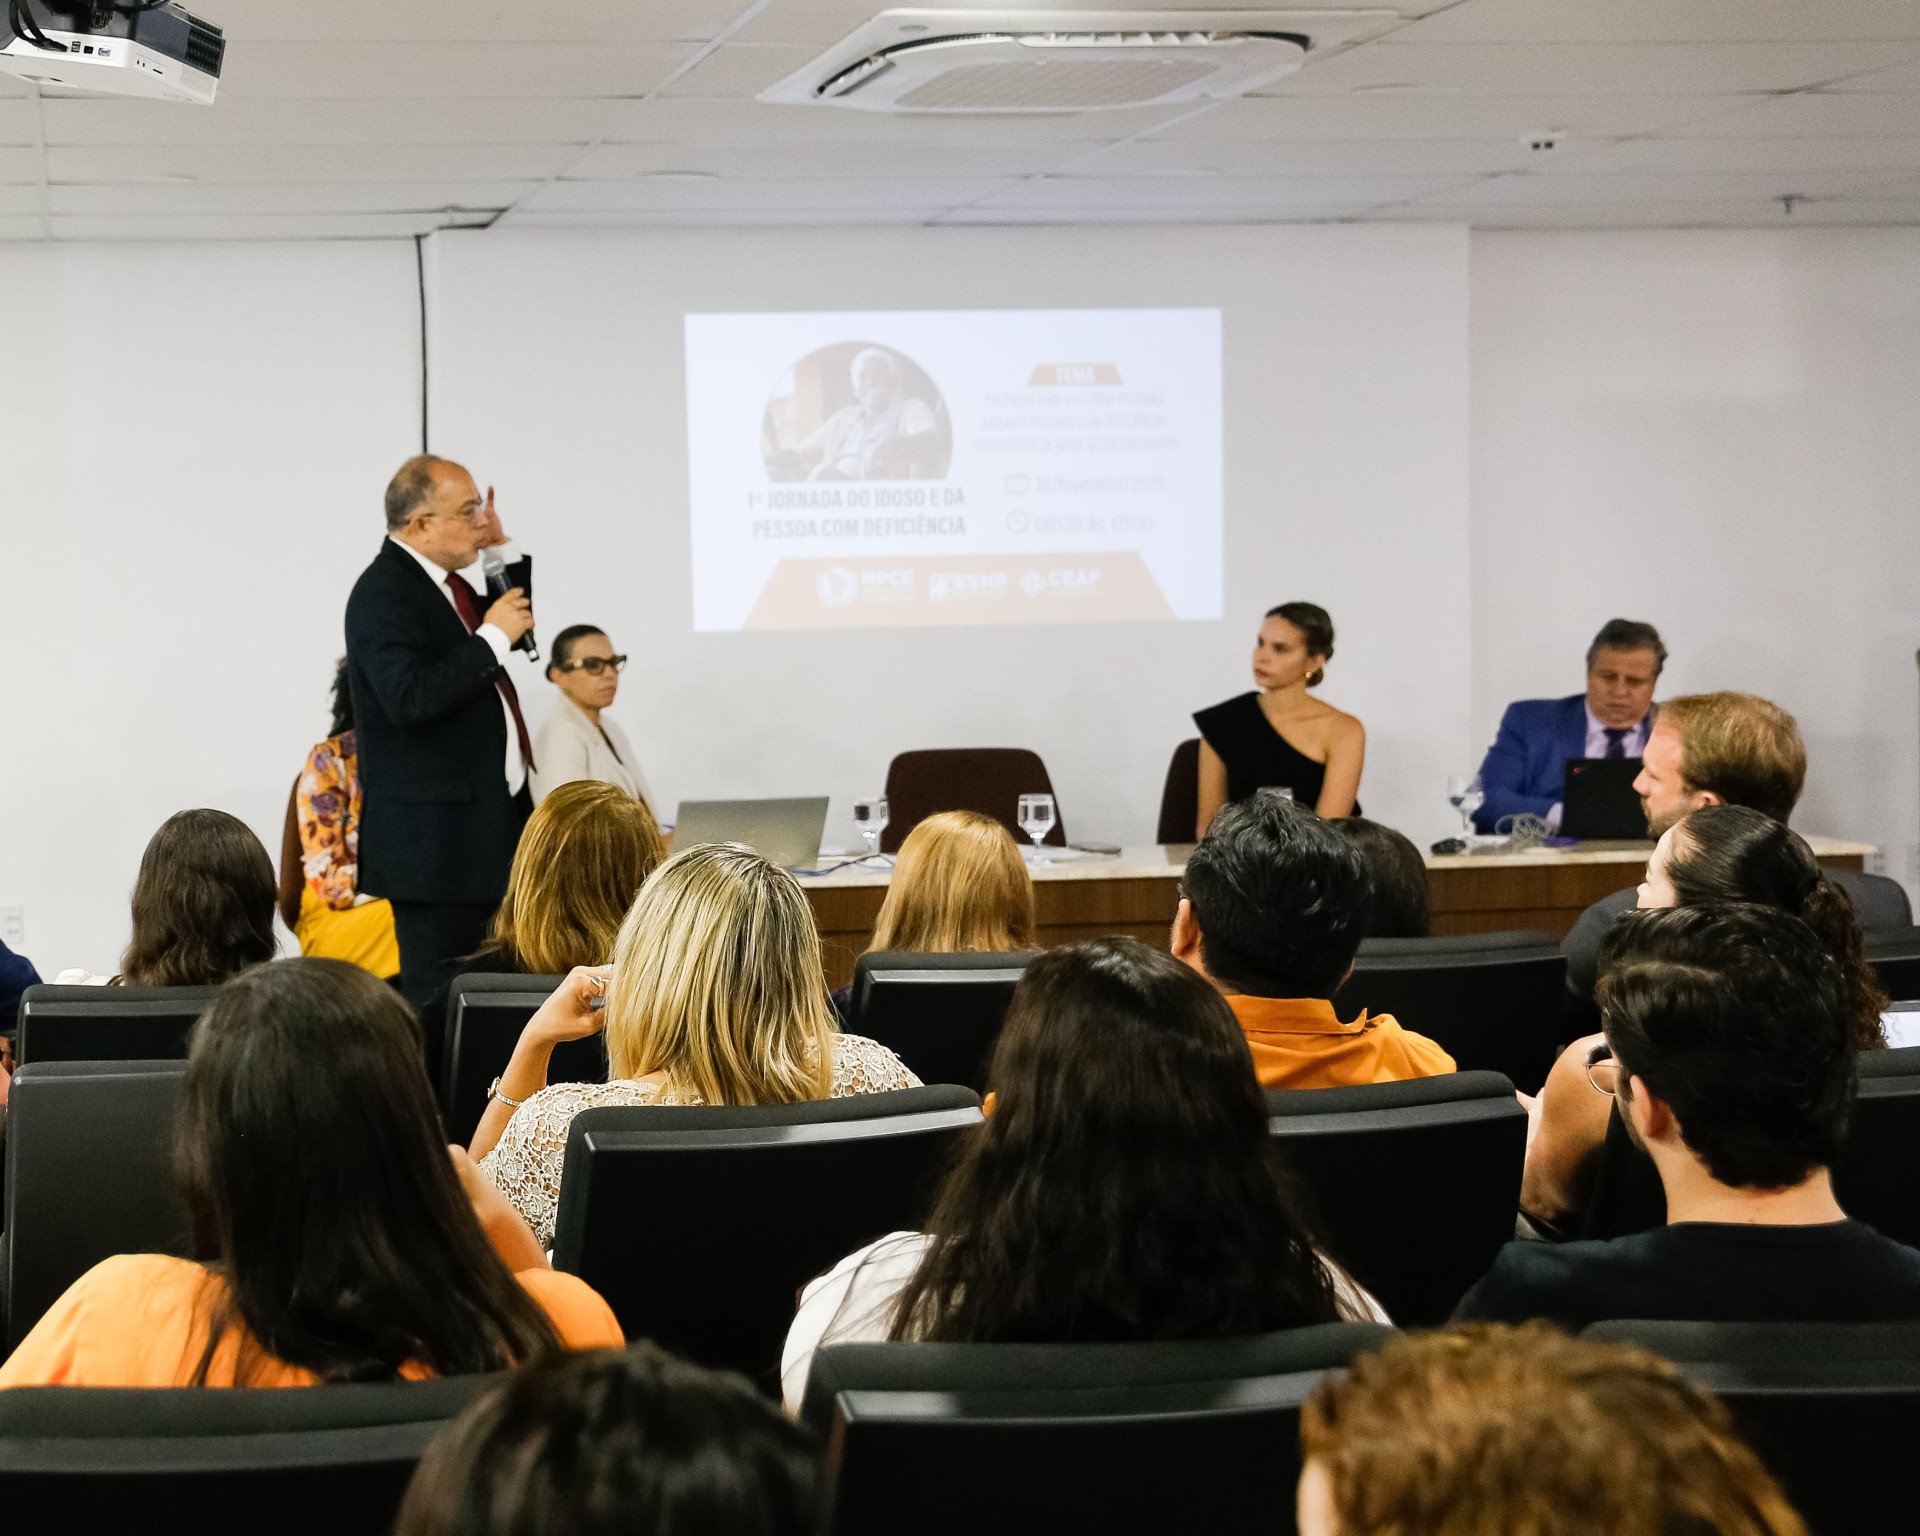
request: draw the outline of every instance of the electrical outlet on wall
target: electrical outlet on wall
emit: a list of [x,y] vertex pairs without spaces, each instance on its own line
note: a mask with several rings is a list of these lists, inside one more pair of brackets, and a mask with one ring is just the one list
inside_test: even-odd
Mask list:
[[20,905],[0,906],[0,942],[17,952],[24,947],[25,935],[24,907]]

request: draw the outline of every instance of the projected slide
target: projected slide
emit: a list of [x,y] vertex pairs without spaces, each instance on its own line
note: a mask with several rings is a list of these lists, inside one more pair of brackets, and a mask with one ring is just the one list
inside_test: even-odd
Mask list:
[[1221,607],[1221,327],[1218,309],[695,314],[685,316],[694,625],[698,631],[1218,619]]

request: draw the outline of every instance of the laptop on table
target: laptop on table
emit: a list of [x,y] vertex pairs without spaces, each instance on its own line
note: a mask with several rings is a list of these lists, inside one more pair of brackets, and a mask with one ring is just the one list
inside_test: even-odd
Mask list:
[[1632,787],[1642,767],[1640,758],[1568,758],[1565,768],[1560,836],[1577,840],[1646,841],[1650,835],[1642,802]]
[[736,800],[680,801],[669,846],[676,853],[695,845],[715,843],[743,843],[785,869],[811,868],[818,863],[829,804],[828,796]]

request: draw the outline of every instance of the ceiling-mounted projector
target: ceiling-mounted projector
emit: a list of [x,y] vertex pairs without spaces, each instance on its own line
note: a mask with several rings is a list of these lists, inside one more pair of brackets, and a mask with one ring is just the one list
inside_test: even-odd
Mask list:
[[225,55],[222,29],[193,15],[171,0],[7,0],[0,35],[0,71],[43,85],[93,93],[212,104]]
[[761,101],[835,106],[900,113],[1063,113],[1208,102],[1233,97],[1273,83],[1315,58],[1398,23],[1397,11],[1249,10],[1189,11],[956,10],[906,9],[884,10],[801,70],[760,94]]

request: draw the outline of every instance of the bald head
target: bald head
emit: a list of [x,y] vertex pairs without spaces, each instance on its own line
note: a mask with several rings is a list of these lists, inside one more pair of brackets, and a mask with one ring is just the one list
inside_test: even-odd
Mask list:
[[398,469],[389,483],[385,495],[386,526],[389,532],[397,532],[405,527],[414,514],[426,507],[433,495],[436,485],[437,472],[445,470],[464,471],[459,465],[429,454],[422,454],[409,459]]

